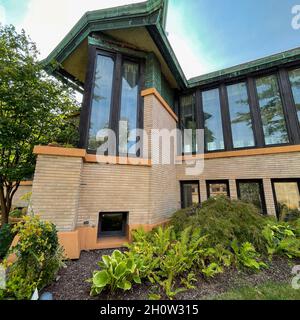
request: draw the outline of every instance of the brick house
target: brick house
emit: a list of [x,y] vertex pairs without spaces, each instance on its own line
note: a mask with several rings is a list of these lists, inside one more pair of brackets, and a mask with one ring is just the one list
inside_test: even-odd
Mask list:
[[[59,231],[59,237],[70,258],[78,258],[81,250],[119,247],[130,238],[130,231],[140,226],[148,230],[165,223],[177,209],[204,201],[209,197],[223,194],[235,199],[240,198],[256,205],[263,214],[278,216],[289,210],[299,210],[300,204],[299,186],[300,170],[300,48],[188,80],[184,75],[166,36],[165,29],[168,0],[150,0],[142,3],[86,13],[44,62],[48,71],[63,78],[84,94],[80,120],[80,142],[77,149],[36,146],[37,162],[33,184],[32,205],[34,212],[55,223]],[[153,163],[151,152],[146,155],[128,149],[129,139],[124,142],[117,138],[116,157],[109,154],[97,156],[96,151],[106,140],[98,139],[97,132],[102,129],[120,130],[118,123],[122,118],[131,129],[144,129],[149,135],[148,143],[152,147],[151,129],[189,129],[193,132],[191,141],[183,141],[183,152],[177,154],[177,162],[167,164]],[[188,161],[204,158],[204,169],[202,173],[193,175],[187,173]],[[204,155],[194,135],[195,129],[204,129]],[[59,62],[59,67],[53,69],[52,60]]]

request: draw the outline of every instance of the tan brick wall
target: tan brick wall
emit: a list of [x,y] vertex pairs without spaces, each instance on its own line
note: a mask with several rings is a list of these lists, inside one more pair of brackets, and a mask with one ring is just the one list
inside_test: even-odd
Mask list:
[[200,191],[203,200],[206,193],[206,180],[229,180],[230,184],[230,191],[232,198],[236,198],[237,195],[235,179],[263,179],[267,210],[269,215],[276,215],[271,184],[271,179],[276,178],[300,178],[300,152],[292,152],[294,153],[277,154],[230,158],[212,159],[205,160],[204,170],[203,173],[197,176],[186,176],[186,165],[177,165],[177,180],[200,180]]
[[81,178],[82,162],[82,158],[56,156],[38,155],[32,191],[32,208],[35,214],[40,215],[43,219],[53,221],[57,226],[59,231],[67,231],[74,230],[77,220],[78,202]]
[[32,186],[28,185],[20,185],[14,196],[13,201],[13,207],[19,207],[26,208],[28,205],[28,201],[21,199],[24,195],[26,195],[32,191]]

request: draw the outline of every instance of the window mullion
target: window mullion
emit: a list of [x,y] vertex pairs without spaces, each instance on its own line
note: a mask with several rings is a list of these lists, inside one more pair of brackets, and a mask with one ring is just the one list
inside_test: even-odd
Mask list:
[[261,116],[258,99],[255,84],[255,80],[252,78],[248,78],[247,81],[248,93],[250,109],[253,120],[253,127],[256,144],[257,147],[264,147],[265,145],[263,128],[262,123]]
[[290,138],[291,142],[296,144],[300,144],[300,132],[298,119],[297,115],[296,108],[293,97],[292,92],[290,85],[287,71],[283,69],[279,69],[279,86],[282,96],[282,98],[283,108],[286,120],[288,131]]
[[220,97],[221,111],[222,119],[223,131],[225,147],[226,150],[232,150],[233,148],[233,141],[232,136],[231,123],[229,111],[228,99],[226,87],[223,83],[220,87]]

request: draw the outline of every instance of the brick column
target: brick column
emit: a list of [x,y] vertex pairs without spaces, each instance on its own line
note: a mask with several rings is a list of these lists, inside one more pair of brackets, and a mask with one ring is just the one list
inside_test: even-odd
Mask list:
[[265,196],[266,205],[267,209],[268,215],[275,216],[276,218],[276,211],[274,199],[272,187],[271,180],[269,179],[263,179],[263,184]]
[[77,221],[79,195],[81,179],[81,172],[83,163],[82,150],[77,149],[77,153],[73,149],[69,149],[46,147],[36,147],[35,153],[38,154],[32,192],[32,209],[35,214],[39,215],[42,219],[51,221],[57,226],[58,231],[71,231],[75,229]]
[[207,200],[208,198],[207,194],[206,181],[204,180],[200,180],[199,185],[200,183],[200,196],[201,202],[203,202]]
[[236,180],[229,180],[230,196],[231,199],[236,200],[238,199],[237,191]]

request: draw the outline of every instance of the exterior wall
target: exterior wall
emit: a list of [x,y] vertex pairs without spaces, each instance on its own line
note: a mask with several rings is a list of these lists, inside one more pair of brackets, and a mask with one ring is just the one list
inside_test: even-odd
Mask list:
[[177,165],[177,180],[200,180],[200,191],[202,200],[207,199],[205,180],[229,180],[231,198],[237,198],[236,184],[235,179],[263,179],[264,189],[268,215],[276,215],[275,207],[271,183],[271,179],[276,178],[300,178],[300,152],[294,152],[292,153],[253,156],[213,159],[206,159],[204,163],[204,172],[198,176],[187,176],[185,172],[186,165]]
[[39,215],[42,219],[49,220],[55,223],[59,231],[71,231],[75,228],[77,219],[78,203],[81,179],[81,173],[83,161],[82,158],[76,157],[68,157],[48,155],[39,155],[37,159],[32,192],[32,209],[34,213]]
[[23,196],[31,192],[32,192],[32,185],[33,184],[29,183],[22,184],[22,182],[14,196],[13,201],[13,205],[12,203],[13,208],[17,208],[15,207],[22,208],[26,208],[28,205],[28,201],[22,199]]

